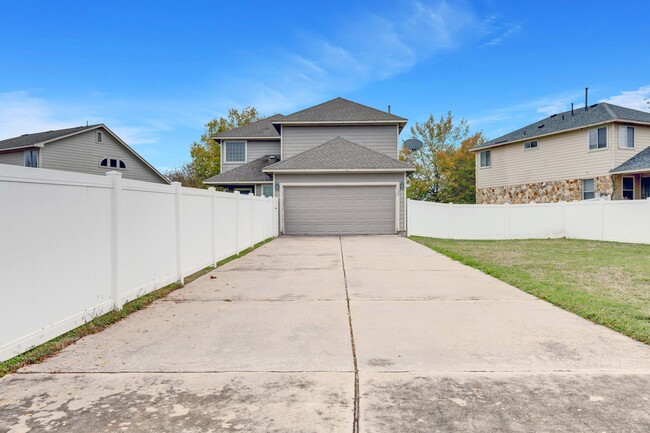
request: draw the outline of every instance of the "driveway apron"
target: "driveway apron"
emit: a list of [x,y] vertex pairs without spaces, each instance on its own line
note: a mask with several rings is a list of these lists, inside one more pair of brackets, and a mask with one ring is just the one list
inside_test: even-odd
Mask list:
[[0,432],[232,432],[518,432],[650,432],[650,347],[582,319],[400,236],[358,236],[354,237],[282,237],[202,277],[104,331],[85,338],[46,361],[0,379]]

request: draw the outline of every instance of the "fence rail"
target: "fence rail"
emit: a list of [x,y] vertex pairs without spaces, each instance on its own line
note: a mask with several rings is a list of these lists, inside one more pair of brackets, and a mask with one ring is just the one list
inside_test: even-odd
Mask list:
[[166,185],[123,179],[120,173],[112,172],[104,176],[0,165],[0,361],[5,360],[72,329],[114,308],[121,308],[124,303],[176,281],[182,281],[185,276],[239,252],[267,238],[277,236],[277,199],[250,196],[182,187],[178,184]]
[[445,204],[408,200],[407,208],[408,228],[409,235],[451,239],[495,240],[500,239],[568,238],[625,242],[650,244],[650,200],[619,201],[599,200],[537,204],[467,205]]

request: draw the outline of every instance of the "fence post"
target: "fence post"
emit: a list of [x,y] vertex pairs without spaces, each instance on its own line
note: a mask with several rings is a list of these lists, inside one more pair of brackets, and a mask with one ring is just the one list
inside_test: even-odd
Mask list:
[[507,202],[504,205],[504,236],[506,240],[510,240],[510,204],[511,203]]
[[406,229],[407,237],[411,237],[411,224],[412,220],[411,211],[411,199],[407,198],[406,203]]
[[453,225],[452,227],[453,221],[453,203],[449,203],[448,206],[448,216],[447,220],[448,228],[448,238],[450,239],[454,239],[453,234]]
[[175,227],[176,249],[177,280],[180,284],[184,284],[184,280],[182,270],[182,263],[181,250],[182,246],[181,239],[181,182],[172,182],[172,187],[175,191]]
[[565,201],[560,201],[561,211],[561,216],[562,214],[561,221],[561,236],[562,238],[566,238],[567,228],[567,202]]
[[249,195],[250,199],[250,207],[249,205],[250,211],[250,246],[251,250],[253,248],[255,244],[254,233],[254,221],[253,217],[254,205],[254,200],[255,196],[251,194]]
[[235,255],[239,255],[240,251],[239,244],[239,228],[240,220],[239,215],[240,193],[239,191],[234,191],[235,199]]
[[605,202],[604,198],[599,199],[600,205],[600,241],[604,240],[604,224],[605,226],[604,219],[604,210]]
[[120,216],[120,207],[122,184],[122,172],[110,171],[105,174],[112,179],[111,208],[111,295],[113,302],[113,306],[115,310],[120,310],[123,306],[119,284],[119,249],[121,229]]
[[211,242],[212,262],[215,268],[217,267],[216,248],[216,191],[214,187],[209,187],[208,190],[210,191],[211,195]]

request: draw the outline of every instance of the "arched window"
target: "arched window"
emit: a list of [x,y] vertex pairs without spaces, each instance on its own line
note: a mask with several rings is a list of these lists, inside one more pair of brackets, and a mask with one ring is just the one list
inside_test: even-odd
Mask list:
[[126,170],[127,168],[126,163],[122,160],[117,159],[113,158],[105,158],[100,161],[99,166],[101,167],[119,169]]

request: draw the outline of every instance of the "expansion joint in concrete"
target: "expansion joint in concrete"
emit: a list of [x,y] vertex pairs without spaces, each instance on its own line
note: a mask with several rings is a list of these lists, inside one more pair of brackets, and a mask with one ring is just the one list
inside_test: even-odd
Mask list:
[[340,236],[339,237],[341,260],[343,273],[349,324],[354,371],[354,389],[353,424],[352,433],[359,433],[360,405],[359,372],[358,366],[353,328],[349,293],[348,289],[347,276],[345,267],[345,263],[342,240]]

